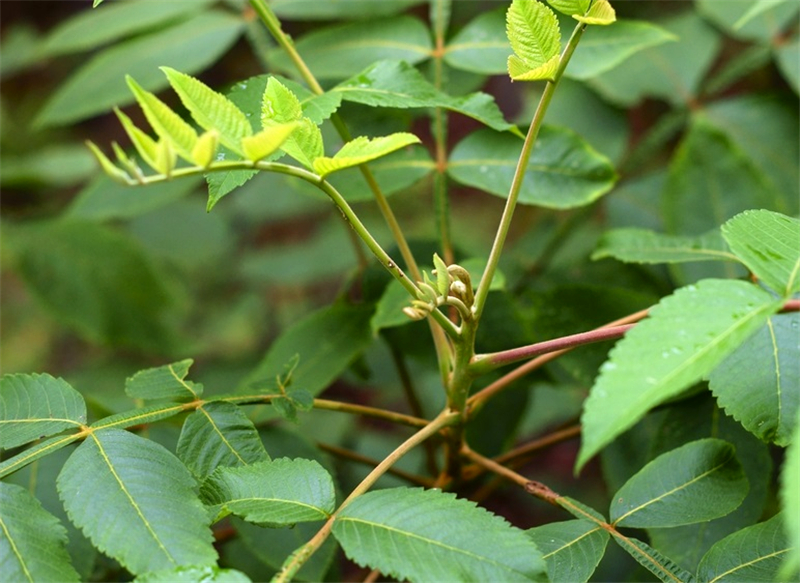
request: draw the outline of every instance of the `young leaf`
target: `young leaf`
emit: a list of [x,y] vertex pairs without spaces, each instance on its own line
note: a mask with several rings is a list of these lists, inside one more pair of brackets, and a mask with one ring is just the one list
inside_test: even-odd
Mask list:
[[152,93],[145,90],[130,76],[126,76],[126,80],[131,90],[134,94],[148,122],[159,137],[170,142],[175,149],[176,153],[189,162],[194,162],[193,152],[197,145],[198,137],[196,131],[177,114]]
[[171,142],[166,139],[161,139],[156,145],[154,169],[160,174],[165,176],[170,177],[177,161],[177,156]]
[[718,364],[766,321],[782,304],[766,292],[747,282],[723,280],[705,280],[680,289],[650,310],[649,317],[638,324],[611,351],[609,360],[604,364],[585,404],[582,417],[583,441],[576,467],[581,468],[589,458],[644,416],[649,409],[676,395],[711,372]]
[[324,155],[324,151],[322,135],[320,129],[314,122],[307,118],[302,118],[297,122],[297,125],[291,134],[282,144],[281,149],[308,169],[313,169],[313,162]]
[[535,0],[514,0],[507,11],[507,35],[515,54],[508,58],[508,69],[512,80],[539,80],[544,79],[553,80],[559,64],[560,36],[558,21],[554,13],[543,4]]
[[267,82],[262,100],[261,119],[263,127],[267,127],[277,124],[283,124],[298,121],[303,117],[302,107],[299,100],[294,93],[274,77],[270,77]]
[[298,523],[325,520],[333,513],[335,506],[335,491],[331,476],[318,462],[311,460],[282,458],[274,460],[269,460],[242,467],[221,467],[208,478],[203,486],[201,495],[206,505],[219,506],[222,514],[232,513],[241,517],[248,522],[268,524],[273,527],[292,525]]
[[610,517],[615,526],[658,528],[671,527],[707,521],[728,514],[740,505],[748,490],[748,481],[736,456],[734,447],[726,442],[716,439],[702,439],[688,444],[661,455],[649,463],[626,483],[613,497],[610,509]]
[[100,165],[102,170],[110,177],[117,182],[127,185],[131,183],[132,179],[127,173],[116,166],[108,158],[93,142],[87,140],[85,145],[90,149]]
[[591,0],[547,0],[549,5],[558,11],[568,16],[580,15],[584,15],[590,7]]
[[232,569],[224,569],[214,566],[205,567],[180,567],[146,573],[135,578],[133,583],[195,583],[199,582],[206,583],[252,583],[250,578],[242,572]]
[[215,130],[210,130],[205,132],[197,139],[193,148],[190,153],[190,161],[200,167],[207,168],[213,160],[219,143],[219,133]]
[[616,16],[615,11],[607,0],[594,0],[588,12],[584,15],[573,15],[573,17],[580,22],[591,25],[609,25],[616,21]]
[[438,254],[434,252],[433,258],[437,279],[436,284],[436,288],[440,296],[447,296],[449,292],[449,280],[447,266]]
[[125,392],[130,398],[149,399],[164,399],[191,400],[198,399],[202,393],[203,386],[184,379],[193,363],[192,358],[180,361],[159,367],[143,370],[138,372],[125,380]]
[[409,133],[401,132],[387,136],[370,139],[364,136],[356,138],[345,144],[332,158],[320,157],[314,160],[313,165],[314,169],[320,176],[324,177],[335,171],[359,165],[386,155],[411,144],[420,143],[419,137]]
[[214,91],[200,81],[190,76],[169,67],[161,67],[173,88],[198,125],[207,130],[215,130],[219,132],[221,143],[236,153],[241,154],[241,139],[248,136],[252,135],[252,127],[244,113],[240,110],[224,96]]
[[87,422],[86,405],[82,396],[64,380],[45,374],[13,374],[0,377],[0,449],[10,449],[41,438],[58,433],[67,429],[78,429]]
[[136,574],[184,565],[214,565],[217,558],[207,514],[196,495],[194,478],[176,457],[160,445],[119,429],[105,429],[94,432],[77,448],[64,465],[57,479],[58,492],[70,518],[92,541],[98,549],[117,560],[132,573]]
[[37,499],[27,490],[18,485],[0,482],[0,561],[4,581],[57,581],[66,583],[79,582],[81,578],[72,565],[66,548],[67,536],[66,530],[57,518],[45,510]]
[[117,108],[113,109],[142,160],[158,172],[157,167],[157,143],[150,136],[134,125],[130,118]]
[[776,581],[781,565],[790,554],[792,545],[783,528],[782,515],[779,514],[766,521],[741,530],[726,537],[714,545],[706,554],[698,567],[697,576],[700,581],[707,582],[724,580],[734,583],[771,583]]
[[221,466],[241,466],[270,459],[253,424],[240,407],[229,403],[219,402],[210,402],[200,407],[186,418],[176,448],[176,454],[197,478],[202,481]]
[[775,314],[752,336],[727,357],[709,376],[709,386],[720,407],[739,422],[749,431],[764,441],[786,446],[791,442],[797,412],[800,408],[800,393],[796,390],[800,383],[800,339],[797,332],[800,327],[800,313]]
[[543,554],[550,581],[565,581],[580,583],[587,582],[604,555],[609,537],[609,533],[596,524],[583,520],[572,520],[563,522],[554,522],[527,530],[526,534],[532,539]]
[[[519,203],[558,209],[572,208],[589,204],[610,190],[616,179],[616,174],[609,160],[597,152],[586,142],[570,129],[544,126],[541,130],[532,154],[519,195]],[[513,178],[523,141],[507,133],[479,130],[471,134],[456,145],[449,159],[448,172],[453,179],[463,184],[476,187],[501,197],[507,197]]]
[[744,211],[721,226],[722,234],[733,252],[741,259],[754,275],[779,294],[786,298],[800,290],[800,220],[767,210]]
[[636,561],[655,575],[664,583],[695,583],[695,577],[672,560],[666,557],[645,543],[634,538],[625,537],[613,530],[612,535],[616,543],[632,556]]
[[362,566],[367,565],[395,578],[414,582],[431,581],[546,581],[545,565],[541,553],[531,539],[501,518],[470,502],[441,491],[403,488],[372,491],[359,497],[346,506],[338,515],[333,526],[333,533],[349,557]]
[[283,332],[272,345],[264,358],[248,378],[249,382],[266,380],[270,382],[283,373],[285,363],[299,353],[299,363],[292,376],[294,386],[314,395],[318,394],[346,368],[354,358],[368,346],[372,339],[369,326],[372,309],[357,306],[335,305],[320,310],[301,320]]
[[736,256],[729,252],[724,240],[717,230],[696,237],[669,235],[642,229],[630,228],[622,228],[608,231],[602,236],[591,258],[595,260],[609,257],[613,257],[627,263],[667,263],[722,260],[737,261]]
[[242,150],[246,158],[254,162],[261,160],[271,155],[283,145],[298,126],[298,124],[293,122],[268,126],[263,130],[252,136],[249,136],[242,139]]

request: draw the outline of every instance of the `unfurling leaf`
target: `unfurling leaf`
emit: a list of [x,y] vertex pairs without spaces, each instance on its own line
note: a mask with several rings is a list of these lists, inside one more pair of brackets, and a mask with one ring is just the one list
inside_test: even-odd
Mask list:
[[308,118],[304,117],[301,103],[292,91],[272,76],[267,82],[262,101],[261,121],[264,128],[268,128],[294,122],[294,128],[280,146],[283,151],[309,169],[313,168],[313,161],[324,154],[322,136],[320,130],[314,122]]
[[573,15],[573,17],[580,22],[591,25],[609,25],[616,21],[616,16],[615,11],[607,0],[594,0],[590,9],[585,15]]
[[170,84],[179,96],[183,104],[189,111],[196,123],[206,130],[215,130],[219,132],[221,143],[238,154],[242,154],[241,147],[242,138],[252,135],[252,127],[245,114],[224,96],[214,91],[197,79],[168,67],[161,67],[162,71],[166,74]]
[[372,139],[363,136],[354,139],[343,146],[332,158],[326,157],[320,157],[314,160],[313,166],[315,171],[323,177],[335,171],[359,165],[378,158],[400,149],[408,145],[420,142],[419,138],[411,133],[400,132],[391,135]]
[[558,22],[554,13],[542,3],[534,0],[514,0],[507,13],[507,35],[515,54],[509,57],[508,62],[509,74],[513,80],[553,80],[559,64],[559,54],[561,38]]
[[445,297],[448,295],[449,281],[447,266],[437,253],[434,253],[433,260],[437,277],[436,288],[440,295]]
[[126,76],[126,80],[131,90],[134,94],[148,122],[159,137],[163,140],[170,141],[177,154],[189,162],[195,161],[192,155],[198,139],[196,131],[176,113],[152,93],[145,90],[130,76]]
[[136,127],[129,117],[116,107],[114,111],[142,160],[158,172],[157,165],[157,145],[156,141],[140,129]]
[[297,122],[269,125],[263,130],[252,136],[249,136],[242,139],[242,149],[246,158],[254,162],[261,160],[272,154],[280,148],[298,126]]
[[568,16],[580,15],[584,15],[590,7],[591,0],[548,0],[548,4],[558,11]]
[[116,181],[125,184],[130,184],[132,178],[125,172],[116,166],[93,142],[87,140],[85,144],[91,151],[100,165],[102,170],[110,177]]
[[162,139],[156,144],[155,159],[155,164],[154,169],[160,174],[169,177],[173,170],[177,161],[177,155],[171,143],[168,139]]
[[191,152],[191,161],[198,166],[206,168],[210,165],[214,158],[219,142],[219,133],[215,130],[209,130],[202,134],[197,140],[194,147]]

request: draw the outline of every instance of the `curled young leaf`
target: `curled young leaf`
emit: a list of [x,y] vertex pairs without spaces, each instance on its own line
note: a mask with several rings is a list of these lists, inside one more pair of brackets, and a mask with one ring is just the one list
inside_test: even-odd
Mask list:
[[246,157],[254,163],[265,158],[280,148],[286,141],[298,126],[296,122],[268,126],[263,130],[252,136],[249,136],[242,139],[242,149]]
[[507,35],[515,54],[509,57],[508,62],[509,74],[513,80],[552,80],[558,67],[561,38],[557,18],[551,10],[538,1],[522,0],[514,0],[507,13]]
[[400,149],[408,145],[420,142],[419,138],[411,133],[400,132],[386,136],[370,139],[364,136],[356,138],[343,146],[332,158],[326,157],[320,157],[314,160],[313,165],[315,171],[321,176],[325,176],[335,171],[361,164],[383,156]]

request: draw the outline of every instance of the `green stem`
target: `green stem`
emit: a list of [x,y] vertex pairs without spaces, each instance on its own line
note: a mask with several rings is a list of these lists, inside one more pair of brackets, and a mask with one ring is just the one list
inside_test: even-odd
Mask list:
[[523,145],[507,200],[485,270],[477,289],[473,311],[476,315],[476,319],[480,319],[489,291],[490,286],[496,270],[510,226],[532,150],[555,90],[572,55],[587,25],[580,22],[575,28],[561,55],[558,68],[552,81],[548,81],[534,115]]
[[272,579],[273,583],[289,582],[307,560],[321,547],[330,534],[334,521],[339,514],[349,503],[369,490],[382,475],[409,451],[455,421],[458,417],[457,413],[445,410],[425,427],[413,435],[399,446],[367,475],[330,517],[318,532],[304,545],[291,554],[284,563],[281,569]]

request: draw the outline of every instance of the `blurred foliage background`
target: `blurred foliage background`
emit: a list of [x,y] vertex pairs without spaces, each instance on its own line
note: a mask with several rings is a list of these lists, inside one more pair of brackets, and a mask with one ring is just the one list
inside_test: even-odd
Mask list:
[[[383,277],[373,264],[354,286],[359,268],[348,229],[330,203],[302,185],[277,176],[259,175],[206,213],[207,184],[199,178],[130,190],[101,175],[83,141],[128,143],[110,108],[118,104],[141,126],[144,121],[123,81],[126,73],[154,92],[167,86],[157,66],[170,65],[222,90],[266,71],[295,75],[244,0],[107,3],[92,12],[91,2],[4,0],[0,5],[0,165],[2,249],[0,256],[0,372],[44,371],[67,378],[102,415],[130,408],[122,389],[124,379],[140,369],[184,358],[196,359],[191,378],[220,393],[240,386],[282,331],[341,294],[370,295],[369,282]],[[577,72],[559,87],[545,123],[572,128],[615,164],[620,179],[613,191],[596,204],[569,212],[520,207],[501,268],[506,287],[492,294],[478,345],[485,352],[580,331],[648,306],[675,287],[703,277],[737,275],[716,264],[683,264],[669,269],[589,259],[601,234],[611,227],[642,227],[674,234],[701,235],[747,208],[765,208],[796,215],[800,196],[798,90],[800,85],[797,2],[774,2],[741,28],[736,24],[753,3],[734,0],[656,1],[616,2],[618,18],[652,21],[679,40],[655,44],[599,74]],[[341,2],[278,0],[272,3],[306,60],[327,88],[380,58],[405,59],[430,77],[433,65],[427,1]],[[510,391],[475,421],[472,431],[481,451],[491,455],[520,435],[532,435],[574,419],[608,346],[598,345],[574,353],[520,384],[536,391]],[[325,395],[402,409],[403,396],[397,366],[413,377],[431,413],[443,402],[424,323],[384,329]],[[539,84],[510,83],[503,70],[508,50],[494,54],[445,56],[447,94],[460,95],[481,89],[493,95],[508,120],[527,125],[541,89]],[[271,425],[289,452],[318,456],[309,446],[317,438],[380,459],[396,441],[386,429],[338,415],[319,425],[317,412],[305,416],[301,427]],[[459,258],[487,256],[504,200],[450,180],[453,241]],[[391,202],[424,267],[438,242],[430,163],[416,174],[393,176]],[[423,138],[432,156],[431,117],[423,110],[377,110],[346,103],[340,112],[355,135],[410,130]],[[454,0],[448,42],[503,35],[504,1]],[[374,47],[351,53],[335,50],[338,38],[395,34],[423,49],[379,55]],[[380,242],[391,247],[389,234],[361,183],[341,187]],[[571,494],[571,457],[556,447],[537,463],[555,475],[549,484]],[[448,140],[451,149],[479,126],[473,120],[451,113]],[[367,466],[352,464],[339,469],[343,489],[363,474]],[[507,516],[514,500],[500,498],[487,504]],[[593,49],[592,30],[578,50],[590,62]],[[167,427],[159,441],[175,440],[178,426]],[[400,466],[413,469],[422,462],[412,454]],[[616,579],[609,560],[602,577]],[[163,92],[166,102],[177,105],[175,95]],[[500,418],[508,430],[492,431]],[[329,127],[325,143],[337,144]]]

